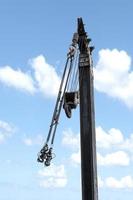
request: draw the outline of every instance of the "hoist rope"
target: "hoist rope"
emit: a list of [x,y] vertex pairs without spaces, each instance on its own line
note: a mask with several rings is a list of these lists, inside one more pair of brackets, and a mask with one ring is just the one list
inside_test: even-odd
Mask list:
[[75,70],[75,71],[73,75],[73,79],[71,85],[71,91],[77,91],[77,87],[78,77],[78,71],[79,73],[78,64],[79,57],[79,53],[77,50],[77,54],[75,64],[75,68],[74,66]]
[[75,91],[76,90],[75,86],[75,82],[77,77],[76,75],[78,70],[78,62],[77,64],[78,60],[79,54],[77,49],[76,53],[74,65],[73,70],[71,84],[70,91]]
[[[59,91],[58,93],[57,100],[55,106],[54,112],[52,118],[49,130],[46,141],[44,145],[44,146],[49,143],[50,137],[51,139],[51,146],[53,146],[56,130],[58,123],[61,110],[63,102],[64,95],[67,87],[68,85],[69,80],[71,72],[73,68],[73,65],[74,57],[68,57],[66,62],[62,78],[60,85]],[[70,59],[70,64],[69,62]]]
[[46,140],[46,143],[48,143],[51,135],[51,133],[55,119],[56,114],[57,112],[58,106],[60,99],[62,91],[62,89],[65,77],[68,65],[69,59],[69,57],[68,57],[66,62],[63,74],[62,79],[61,81],[59,90],[57,99],[54,111],[52,119],[50,126],[49,132]]
[[39,153],[38,156],[38,161],[40,162],[44,162],[45,165],[48,166],[50,165],[50,162],[53,157],[53,155],[52,151],[56,133],[57,126],[58,124],[62,106],[64,99],[65,92],[69,90],[74,90],[74,92],[77,88],[78,82],[78,63],[79,53],[77,49],[78,39],[77,34],[74,34],[71,46],[67,55],[67,58],[64,70],[61,81],[57,98],[53,114],[49,130],[46,140],[46,141],[43,147]]
[[57,121],[57,123],[53,132],[53,134],[51,142],[51,145],[52,147],[54,142],[56,130],[59,118],[62,106],[63,102],[64,95],[66,91],[67,86],[69,78],[73,65],[73,58],[71,58],[70,61],[69,71],[68,72],[66,82],[62,96],[60,102],[59,109],[59,113]]
[[69,77],[68,83],[66,89],[67,92],[71,92],[72,90],[72,81],[75,75],[74,76],[76,68],[77,52],[77,48],[76,50],[73,62],[73,64]]

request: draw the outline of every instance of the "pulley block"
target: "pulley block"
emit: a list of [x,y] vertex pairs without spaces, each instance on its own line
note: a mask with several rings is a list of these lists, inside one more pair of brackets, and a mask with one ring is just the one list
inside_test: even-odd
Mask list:
[[72,110],[71,112],[72,109],[76,109],[77,105],[79,102],[79,95],[78,91],[74,92],[66,92],[64,96],[64,102],[63,107],[65,111],[67,117],[70,118],[71,118],[72,114]]

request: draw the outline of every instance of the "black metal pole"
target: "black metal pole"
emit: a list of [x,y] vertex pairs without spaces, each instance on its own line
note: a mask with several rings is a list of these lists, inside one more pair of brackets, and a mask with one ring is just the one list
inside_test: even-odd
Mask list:
[[98,194],[97,177],[97,173],[96,154],[96,146],[95,129],[94,108],[93,84],[93,76],[92,72],[91,53],[92,48],[88,45],[90,41],[88,38],[84,28],[84,24],[83,23],[82,18],[78,18],[78,26],[79,42],[78,40],[80,54],[79,57],[79,82],[80,104],[80,122],[81,154],[81,166],[82,188],[82,200],[98,200]]

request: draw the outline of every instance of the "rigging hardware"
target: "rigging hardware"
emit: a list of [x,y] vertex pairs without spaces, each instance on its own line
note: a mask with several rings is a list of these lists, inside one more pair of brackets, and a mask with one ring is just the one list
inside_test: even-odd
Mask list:
[[[38,156],[37,161],[43,163],[44,163],[45,166],[49,166],[51,161],[53,158],[53,147],[56,131],[59,122],[60,112],[61,114],[62,105],[65,110],[66,115],[70,118],[70,115],[72,115],[67,113],[71,113],[71,109],[72,109],[76,108],[76,104],[77,100],[76,101],[77,93],[78,92],[70,92],[70,88],[71,89],[73,88],[74,90],[77,86],[76,87],[77,80],[75,79],[78,79],[77,73],[74,68],[77,64],[78,50],[77,51],[78,38],[78,34],[76,33],[74,33],[72,41],[72,43],[69,48],[69,52],[67,54],[67,58],[63,74],[59,89],[59,90],[56,102],[55,107],[48,134],[46,141],[43,147],[38,154]],[[73,98],[74,99],[68,102],[68,96],[72,96]],[[72,82],[71,78],[75,78],[74,82],[73,80]],[[77,58],[76,56],[77,54]]]

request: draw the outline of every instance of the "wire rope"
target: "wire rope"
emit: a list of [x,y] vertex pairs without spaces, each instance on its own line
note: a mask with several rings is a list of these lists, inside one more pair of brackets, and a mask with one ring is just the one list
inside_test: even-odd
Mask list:
[[46,140],[46,143],[48,143],[50,138],[53,125],[55,121],[56,116],[58,107],[59,105],[60,98],[62,93],[62,89],[65,78],[66,72],[68,67],[69,57],[68,57],[66,62],[65,67],[62,78],[60,85],[60,86],[57,99],[54,111],[52,119],[50,126],[49,132]]
[[54,142],[56,130],[59,118],[62,106],[64,96],[67,86],[70,74],[72,69],[73,63],[73,58],[71,58],[70,63],[69,69],[66,81],[65,87],[63,92],[62,97],[60,101],[59,111],[58,116],[57,123],[53,132],[52,140],[51,141],[51,145],[52,147]]

